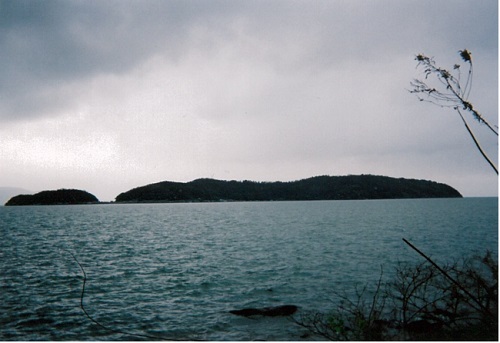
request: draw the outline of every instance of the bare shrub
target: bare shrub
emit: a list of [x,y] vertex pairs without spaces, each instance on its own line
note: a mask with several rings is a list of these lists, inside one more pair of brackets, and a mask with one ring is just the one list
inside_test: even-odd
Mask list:
[[[452,263],[438,269],[434,265],[424,262],[417,264],[398,264],[394,279],[382,284],[382,274],[373,288],[373,296],[367,296],[368,286],[364,287],[361,291],[357,291],[354,298],[334,292],[335,296],[341,299],[338,305],[329,313],[306,312],[293,319],[297,324],[329,340],[498,340],[498,264],[488,251],[484,256],[477,256]],[[459,285],[449,280],[451,276]]]

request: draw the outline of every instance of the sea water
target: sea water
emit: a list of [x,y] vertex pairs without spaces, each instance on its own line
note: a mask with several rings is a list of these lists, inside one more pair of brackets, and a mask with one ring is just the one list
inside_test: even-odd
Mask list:
[[[287,340],[316,339],[286,317],[238,317],[228,312],[234,309],[292,304],[299,307],[297,314],[308,311],[327,311],[334,306],[335,294],[352,292],[356,287],[375,285],[379,278],[389,279],[399,262],[419,263],[424,259],[401,240],[407,239],[439,264],[490,251],[498,258],[498,198],[450,199],[201,203],[0,207],[0,340],[149,340],[162,339],[185,340]],[[82,298],[82,288],[85,280],[85,291]]]

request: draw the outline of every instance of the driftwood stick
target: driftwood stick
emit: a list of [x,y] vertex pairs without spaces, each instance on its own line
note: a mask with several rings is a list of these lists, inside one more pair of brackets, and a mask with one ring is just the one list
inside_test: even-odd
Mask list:
[[468,296],[472,300],[478,305],[484,313],[490,316],[493,316],[489,309],[484,306],[479,300],[468,291],[457,281],[453,278],[430,258],[412,244],[407,240],[403,237],[403,241],[419,254],[423,257],[430,263],[440,272],[454,284]]

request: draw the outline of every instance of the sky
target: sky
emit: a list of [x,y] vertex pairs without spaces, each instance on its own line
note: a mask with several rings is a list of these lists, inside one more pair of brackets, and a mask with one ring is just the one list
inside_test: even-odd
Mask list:
[[[0,1],[0,187],[18,187],[32,192],[64,188],[86,189],[102,201],[112,201],[121,191],[165,180],[187,182],[201,177],[225,180],[292,181],[319,175],[369,174],[431,180],[448,184],[466,196],[498,196],[498,176],[477,151],[456,111],[420,101],[408,91],[413,78],[425,78],[414,58],[420,52],[432,57],[445,69],[462,62],[457,51],[467,49],[472,52],[474,67],[473,87],[469,99],[491,124],[498,126],[498,0],[338,0],[152,1],[70,1]],[[498,164],[498,138],[467,114],[471,127],[492,159]]]

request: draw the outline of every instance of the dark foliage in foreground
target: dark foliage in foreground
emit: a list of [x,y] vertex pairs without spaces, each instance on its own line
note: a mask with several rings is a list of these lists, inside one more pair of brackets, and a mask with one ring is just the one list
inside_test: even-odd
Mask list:
[[116,198],[116,202],[156,202],[193,201],[244,201],[299,200],[340,200],[363,199],[429,198],[450,197],[462,197],[458,191],[447,185],[431,181],[368,175],[350,175],[348,176],[319,176],[292,182],[225,181],[210,179],[199,179],[186,183],[165,181],[136,188],[120,194]]
[[5,206],[40,205],[50,205],[73,204],[80,204],[95,203],[99,202],[95,196],[85,191],[73,189],[58,189],[60,190],[44,191],[31,195],[19,195],[15,196],[8,201]]
[[[440,271],[432,265],[426,262],[415,265],[400,264],[393,280],[382,284],[382,276],[372,290],[367,287],[357,293],[357,298],[353,299],[341,294],[336,294],[342,301],[337,302],[334,310],[328,313],[307,312],[294,319],[296,323],[325,338],[332,340],[436,340],[498,341],[498,263],[488,251],[483,257],[474,257],[442,267]],[[452,282],[442,271],[456,281]],[[366,295],[370,290],[372,295]]]

